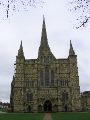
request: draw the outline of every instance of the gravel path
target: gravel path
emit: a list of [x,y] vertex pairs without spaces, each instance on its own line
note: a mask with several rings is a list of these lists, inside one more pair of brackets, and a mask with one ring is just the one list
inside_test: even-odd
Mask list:
[[44,120],[52,120],[51,115],[50,113],[46,113],[43,119]]

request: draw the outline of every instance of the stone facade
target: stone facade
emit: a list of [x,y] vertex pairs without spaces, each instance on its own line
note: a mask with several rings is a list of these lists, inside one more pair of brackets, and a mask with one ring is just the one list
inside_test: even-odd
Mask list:
[[81,94],[81,99],[82,111],[90,111],[90,91],[86,91],[82,93]]
[[43,19],[41,41],[38,53],[38,58],[36,59],[25,59],[24,52],[23,53],[22,41],[21,43],[19,51],[18,49],[18,54],[16,57],[16,61],[15,66],[16,66],[15,70],[15,74],[13,77],[13,79],[11,85],[11,99],[10,97],[11,103],[11,107],[13,112],[46,112],[53,111],[51,112],[64,111],[79,111],[81,110],[80,91],[79,80],[77,62],[77,54],[76,56],[71,42],[70,40],[70,45],[69,54],[67,58],[63,59],[56,59],[54,55],[52,53],[48,44],[46,28],[45,21],[45,19]]

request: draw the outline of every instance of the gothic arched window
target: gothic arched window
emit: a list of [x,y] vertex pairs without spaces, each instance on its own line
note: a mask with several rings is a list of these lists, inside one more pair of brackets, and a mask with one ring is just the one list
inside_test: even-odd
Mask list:
[[51,70],[51,85],[54,85],[54,72],[55,71]]
[[33,101],[33,94],[31,93],[27,93],[27,99],[28,103],[29,101]]
[[40,73],[40,85],[43,86],[44,85],[43,76],[43,70],[41,70]]
[[48,67],[45,67],[45,86],[49,86],[49,71]]
[[64,101],[64,102],[68,100],[68,93],[64,91],[62,94],[62,101]]
[[41,112],[42,110],[42,105],[39,105],[38,108],[38,112]]

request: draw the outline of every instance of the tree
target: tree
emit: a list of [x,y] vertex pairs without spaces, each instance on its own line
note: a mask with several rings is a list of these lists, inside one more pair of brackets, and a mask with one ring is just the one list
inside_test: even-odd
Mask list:
[[0,16],[4,18],[7,17],[5,18],[9,18],[9,16],[14,14],[14,12],[17,12],[15,11],[19,12],[20,10],[29,11],[30,9],[30,7],[35,7],[39,5],[42,6],[44,2],[43,0],[0,0]]
[[69,2],[71,6],[70,5],[70,10],[72,13],[73,11],[76,18],[77,24],[76,29],[77,27],[77,29],[81,27],[85,27],[88,22],[90,19],[90,0],[69,0]]

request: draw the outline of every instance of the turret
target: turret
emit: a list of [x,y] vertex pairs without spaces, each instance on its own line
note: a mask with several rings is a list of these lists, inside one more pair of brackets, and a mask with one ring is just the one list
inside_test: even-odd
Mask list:
[[24,58],[24,54],[23,50],[22,41],[21,42],[20,47],[18,51],[18,57],[23,58]]
[[[79,112],[81,110],[81,106],[80,97],[77,96],[80,96],[80,92],[79,79],[78,73],[77,58],[77,54],[76,56],[72,45],[71,40],[70,41],[70,46],[68,60],[69,58],[69,66],[70,72],[69,70],[70,74],[69,73],[70,77],[69,75],[70,79],[70,83],[71,89],[72,105],[72,111],[76,111],[76,108]],[[77,100],[76,101],[76,102],[73,101]]]
[[[24,69],[25,59],[23,50],[22,41],[21,42],[20,47],[18,51],[18,55],[16,57],[16,63],[14,64],[15,66],[15,81],[20,80],[18,81],[24,80]],[[19,79],[16,78],[20,77],[19,78]]]
[[69,56],[75,55],[75,53],[73,49],[73,47],[70,39],[70,47],[69,52]]
[[16,61],[15,65],[18,63],[24,63],[25,59],[23,50],[22,41],[21,42],[20,47],[18,51],[18,55],[16,57]]
[[77,54],[76,56],[72,45],[71,40],[70,41],[70,46],[68,60],[69,58],[70,67],[70,71],[71,75],[74,74],[72,75],[77,75],[78,76],[77,63]]

